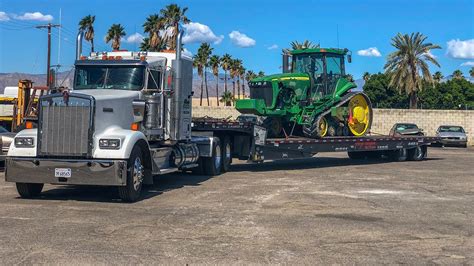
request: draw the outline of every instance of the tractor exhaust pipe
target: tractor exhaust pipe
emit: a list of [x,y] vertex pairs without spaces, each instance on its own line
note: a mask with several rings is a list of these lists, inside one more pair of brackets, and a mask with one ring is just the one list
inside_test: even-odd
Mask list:
[[181,125],[180,120],[182,108],[181,105],[181,94],[182,64],[181,57],[182,51],[181,53],[182,47],[182,36],[184,35],[184,31],[180,30],[177,37],[176,42],[176,62],[175,66],[176,68],[174,74],[174,93],[173,97],[174,105],[174,140],[179,140],[180,136]]
[[82,55],[82,42],[84,35],[83,29],[82,31],[81,29],[78,33],[76,41],[76,60],[80,60],[80,58]]
[[288,73],[290,72],[289,65],[289,59],[290,55],[286,52],[284,50],[282,58],[283,60],[282,65],[282,69],[283,73]]

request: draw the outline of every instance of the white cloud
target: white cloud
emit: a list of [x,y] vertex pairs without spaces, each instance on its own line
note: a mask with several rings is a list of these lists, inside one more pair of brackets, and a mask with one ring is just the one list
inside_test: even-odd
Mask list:
[[278,49],[278,45],[274,44],[270,46],[266,49],[271,50]]
[[193,55],[188,49],[184,48],[182,54],[186,56],[192,57]]
[[381,57],[381,53],[379,51],[376,47],[370,47],[370,48],[358,51],[357,54],[361,56],[376,57]]
[[144,36],[139,33],[135,33],[125,38],[124,41],[127,43],[134,43],[138,44],[142,42],[144,37]]
[[6,21],[10,20],[9,16],[4,12],[0,11],[0,21]]
[[462,63],[461,66],[467,66],[474,67],[474,61],[469,61]]
[[249,37],[245,34],[241,33],[238,31],[232,31],[229,35],[230,38],[233,44],[240,47],[245,48],[255,46],[256,42],[255,40]]
[[182,39],[183,43],[201,43],[205,42],[208,43],[219,44],[224,39],[224,35],[216,36],[213,32],[207,25],[206,25],[196,22],[191,22],[182,26],[186,29],[186,32]]
[[35,12],[31,13],[27,12],[22,15],[19,16],[15,16],[15,19],[21,20],[25,20],[42,21],[49,21],[53,20],[53,16],[48,14],[49,15],[44,15],[40,12]]
[[458,39],[454,40],[454,39],[447,42],[447,55],[454,58],[467,59],[474,59],[474,39],[473,39],[462,41]]

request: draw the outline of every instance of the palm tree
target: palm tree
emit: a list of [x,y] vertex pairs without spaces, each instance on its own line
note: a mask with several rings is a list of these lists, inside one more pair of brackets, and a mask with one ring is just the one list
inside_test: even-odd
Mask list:
[[106,43],[110,43],[108,42],[112,41],[112,49],[115,50],[119,50],[120,48],[120,46],[121,38],[126,35],[126,33],[124,27],[119,24],[113,24],[109,29],[108,31],[105,39]]
[[474,78],[474,67],[471,67],[471,69],[469,71],[470,76],[473,78]]
[[246,69],[241,65],[238,71],[239,76],[239,80],[243,81],[242,82],[242,98],[245,98],[245,85],[244,80],[245,82],[245,77]]
[[439,71],[435,72],[433,75],[433,79],[435,83],[440,83],[443,78],[444,78],[441,72]]
[[160,10],[160,12],[164,19],[164,23],[167,28],[173,27],[173,32],[169,39],[169,45],[171,50],[176,50],[176,37],[179,32],[179,23],[188,24],[190,21],[185,14],[188,9],[187,7],[181,8],[176,4],[171,4]]
[[[247,82],[247,86],[250,86],[248,85],[250,81],[254,79],[257,75],[251,70],[248,70],[245,75],[245,79]],[[245,92],[244,95],[245,97]]]
[[165,22],[164,23],[164,18],[157,14],[153,14],[148,16],[144,24],[143,23],[144,32],[149,34],[148,40],[149,44],[149,51],[159,51],[163,49],[164,45],[166,49],[166,40],[160,36],[160,32],[165,29],[164,28]]
[[232,62],[230,74],[231,74],[231,78],[233,78],[233,94],[235,99],[236,97],[235,98],[236,87],[236,83],[237,81],[237,86],[238,94],[237,98],[240,99],[240,74],[239,70],[242,65],[242,60],[238,59],[234,59]]
[[231,70],[230,69],[231,63],[232,63],[232,59],[231,55],[227,54],[224,54],[221,59],[221,67],[224,71],[225,77],[224,75],[225,85],[224,83],[225,89],[225,94],[227,91],[227,71]]
[[284,53],[289,53],[291,49],[292,50],[296,50],[309,49],[313,49],[318,48],[321,46],[318,44],[314,44],[310,41],[308,40],[306,40],[301,43],[297,41],[292,41],[290,44],[292,49],[286,48],[281,51]]
[[204,82],[203,73],[204,67],[202,63],[202,61],[200,57],[201,56],[199,53],[193,56],[193,67],[197,69],[198,76],[201,78],[200,95],[200,106],[202,106],[203,92],[203,80]]
[[463,73],[459,70],[455,70],[452,75],[454,79],[460,79],[464,78],[463,75]]
[[143,51],[149,51],[150,49],[149,39],[150,38],[147,37],[143,38],[143,39],[140,45],[140,50]]
[[422,34],[417,32],[410,35],[407,34],[403,35],[399,33],[394,37],[392,39],[392,44],[397,50],[389,55],[386,63],[384,67],[387,73],[390,77],[390,81],[389,86],[395,86],[400,92],[404,92],[409,95],[410,105],[410,109],[417,109],[417,93],[423,88],[423,81],[433,83],[433,79],[430,72],[427,62],[430,62],[439,67],[440,66],[436,59],[431,55],[430,50],[442,48],[438,45],[430,43],[425,43],[427,37]]
[[[210,106],[208,89],[207,82],[207,69],[209,66],[209,58],[213,50],[208,43],[202,43],[197,52],[197,56],[196,58],[199,63],[203,69],[203,76],[206,90],[206,94],[208,106]],[[201,106],[202,104],[202,88],[201,90]]]
[[369,82],[368,81],[370,78],[370,73],[369,72],[365,72],[363,75],[363,79],[365,82]]
[[263,71],[259,71],[258,73],[258,77],[264,77],[265,76],[265,72]]
[[[210,57],[209,62],[210,66],[212,69],[213,75],[215,76],[216,86],[216,94],[217,100],[219,97],[219,92],[218,87],[219,79],[218,74],[219,76],[219,68],[221,63],[221,59],[219,56],[215,55],[214,55]],[[217,106],[219,106],[219,99],[217,102]]]
[[93,25],[95,21],[95,16],[89,15],[87,15],[80,20],[79,25],[79,30],[80,30],[84,31],[85,35],[85,40],[90,42],[91,44],[91,52],[94,52],[94,29]]
[[349,74],[346,74],[345,77],[348,81],[353,82],[354,82],[354,80],[353,75]]
[[224,93],[221,97],[220,102],[224,103],[225,106],[231,106],[231,105],[233,101],[233,97],[231,93],[229,92],[224,92]]

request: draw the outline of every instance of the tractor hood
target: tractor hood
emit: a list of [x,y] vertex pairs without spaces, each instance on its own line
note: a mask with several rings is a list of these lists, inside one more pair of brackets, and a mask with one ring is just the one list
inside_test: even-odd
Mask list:
[[309,80],[309,75],[304,73],[286,73],[282,74],[276,74],[262,77],[258,77],[252,80],[251,82],[266,82],[271,81],[290,80]]

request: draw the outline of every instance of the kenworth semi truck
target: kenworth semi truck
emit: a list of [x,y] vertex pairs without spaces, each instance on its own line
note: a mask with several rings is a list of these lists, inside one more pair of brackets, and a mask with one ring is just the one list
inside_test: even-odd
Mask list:
[[193,74],[192,59],[180,53],[182,32],[177,37],[176,53],[115,51],[82,55],[83,32],[79,32],[77,42],[74,81],[72,90],[52,92],[39,98],[39,112],[37,126],[27,123],[27,128],[16,135],[6,157],[5,179],[9,182],[15,182],[17,190],[21,197],[28,198],[38,196],[41,192],[44,184],[113,186],[118,188],[119,195],[122,200],[132,202],[140,198],[143,185],[153,184],[153,176],[179,171],[192,171],[197,174],[213,176],[229,170],[233,157],[254,162],[312,157],[319,152],[344,151],[353,159],[372,158],[384,156],[396,160],[421,160],[427,156],[427,146],[437,139],[428,137],[390,137],[384,136],[309,138],[267,138],[267,130],[251,121],[204,118],[192,118],[192,78]]

